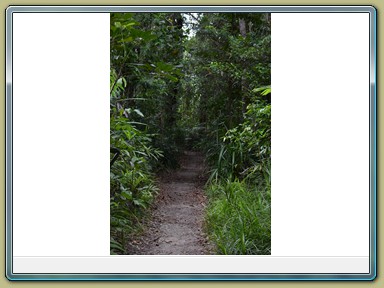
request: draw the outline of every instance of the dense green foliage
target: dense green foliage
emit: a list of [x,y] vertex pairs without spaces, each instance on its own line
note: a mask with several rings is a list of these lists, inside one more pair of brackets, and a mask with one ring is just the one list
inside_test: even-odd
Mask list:
[[270,254],[270,244],[271,222],[270,218],[271,204],[270,149],[271,132],[270,127],[270,105],[261,105],[257,102],[248,105],[245,121],[234,128],[227,131],[225,136],[221,138],[220,149],[218,155],[211,152],[211,158],[216,160],[212,169],[208,191],[210,198],[207,217],[208,229],[220,252],[224,254]]
[[129,240],[129,235],[138,231],[141,222],[157,191],[154,175],[156,171],[165,167],[177,167],[178,154],[184,149],[198,149],[206,152],[210,175],[206,190],[209,200],[206,216],[206,227],[212,241],[216,244],[218,254],[270,254],[270,205],[271,201],[270,168],[271,145],[270,30],[270,15],[261,13],[111,13],[111,104],[110,108],[111,146],[120,150],[121,154],[111,168],[111,253],[125,253],[125,242]]
[[232,14],[212,13],[201,15],[196,34],[186,45],[186,57],[187,67],[183,85],[188,93],[183,94],[181,110],[183,115],[189,115],[183,125],[191,125],[189,139],[200,139],[196,146],[205,150],[211,170],[210,179],[207,185],[209,204],[207,211],[207,229],[220,254],[270,254],[270,223],[271,185],[270,174],[271,138],[270,39],[270,14],[230,13]]
[[[110,170],[110,193],[111,199],[110,203],[111,223],[111,253],[125,253],[125,240],[130,233],[134,232],[140,222],[138,220],[142,215],[142,209],[147,208],[157,190],[154,184],[154,179],[151,172],[152,168],[151,161],[156,160],[163,155],[161,151],[151,146],[152,136],[145,131],[135,128],[134,123],[129,120],[124,114],[129,115],[133,112],[127,109],[119,111],[115,108],[111,110],[110,127],[110,139],[111,147],[117,148],[121,154]],[[118,88],[114,88],[113,92],[117,94]],[[142,113],[138,110],[136,110],[137,115]]]
[[270,190],[265,191],[249,185],[242,181],[236,180],[227,180],[219,183],[210,185],[208,189],[208,194],[210,198],[210,205],[207,214],[207,227],[214,242],[217,245],[218,253],[223,254],[241,254],[266,255],[271,253],[270,242],[270,231],[271,227],[270,214]]
[[179,150],[178,143],[182,138],[176,125],[176,114],[177,98],[179,94],[179,81],[183,74],[181,70],[182,46],[183,37],[182,26],[182,17],[180,13],[112,13],[111,18],[110,39],[111,43],[110,106],[110,143],[112,148],[118,148],[121,154],[116,162],[112,165],[110,179],[111,201],[110,209],[111,217],[111,253],[126,253],[126,242],[130,235],[140,230],[141,222],[157,191],[154,175],[155,170],[165,166],[170,167],[176,167]]

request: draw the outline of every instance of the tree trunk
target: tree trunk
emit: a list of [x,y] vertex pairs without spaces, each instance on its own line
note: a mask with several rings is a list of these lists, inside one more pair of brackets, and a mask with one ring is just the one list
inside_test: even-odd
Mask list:
[[[249,91],[246,91],[248,86],[247,85],[246,77],[244,75],[247,73],[245,72],[247,71],[243,70],[241,82],[241,86],[242,104],[242,120],[244,120],[246,109],[246,108],[248,104],[248,100],[247,93]],[[243,38],[246,38],[247,34],[246,27],[246,23],[244,19],[240,18],[239,21],[239,31]]]

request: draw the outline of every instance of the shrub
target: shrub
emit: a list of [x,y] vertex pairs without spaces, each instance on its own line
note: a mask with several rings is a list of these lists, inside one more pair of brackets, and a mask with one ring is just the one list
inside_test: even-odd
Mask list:
[[144,211],[150,204],[157,190],[154,181],[154,177],[151,171],[152,167],[151,161],[158,160],[162,155],[161,151],[151,146],[151,135],[137,129],[122,114],[117,116],[112,117],[110,122],[111,132],[110,142],[111,146],[120,150],[121,155],[113,165],[110,171],[110,204],[111,246],[111,254],[125,253],[124,247],[128,235],[136,230],[140,224],[140,218],[144,215]]

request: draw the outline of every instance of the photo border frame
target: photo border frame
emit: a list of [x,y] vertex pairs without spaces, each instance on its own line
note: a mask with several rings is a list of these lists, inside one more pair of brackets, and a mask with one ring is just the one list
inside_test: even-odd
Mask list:
[[[377,44],[377,30],[376,9],[372,6],[344,6],[340,5],[330,6],[283,6],[279,5],[269,6],[241,5],[219,5],[195,6],[191,5],[177,6],[172,5],[104,6],[58,6],[9,6],[6,11],[6,97],[5,101],[6,107],[6,217],[6,275],[9,280],[131,280],[135,281],[142,280],[170,281],[191,280],[197,281],[220,280],[248,281],[253,280],[364,280],[374,280],[377,272],[377,148],[377,102],[376,98]],[[224,12],[285,13],[369,13],[370,17],[370,125],[370,273],[366,274],[256,274],[209,274],[205,273],[199,274],[95,274],[15,274],[12,270],[12,211],[13,168],[12,164],[13,148],[12,138],[13,104],[12,100],[13,84],[12,80],[13,70],[12,38],[13,28],[12,21],[14,13],[110,13],[112,12]]]

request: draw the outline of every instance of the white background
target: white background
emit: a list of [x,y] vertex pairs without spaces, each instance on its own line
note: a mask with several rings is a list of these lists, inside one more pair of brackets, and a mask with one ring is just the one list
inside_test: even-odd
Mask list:
[[13,246],[14,256],[32,256],[109,255],[109,14],[65,14],[61,13],[39,14],[15,13],[13,21],[13,114]]
[[306,13],[308,14],[272,14],[272,157],[272,255],[285,256],[369,256],[369,58],[369,13],[332,14]]
[[[369,14],[280,14],[272,14],[272,256],[369,256]],[[25,14],[14,14],[13,43],[14,47],[13,100],[13,137],[14,189],[13,240],[14,256],[109,256],[109,14]],[[234,261],[241,258],[219,257],[219,262],[235,265]]]

